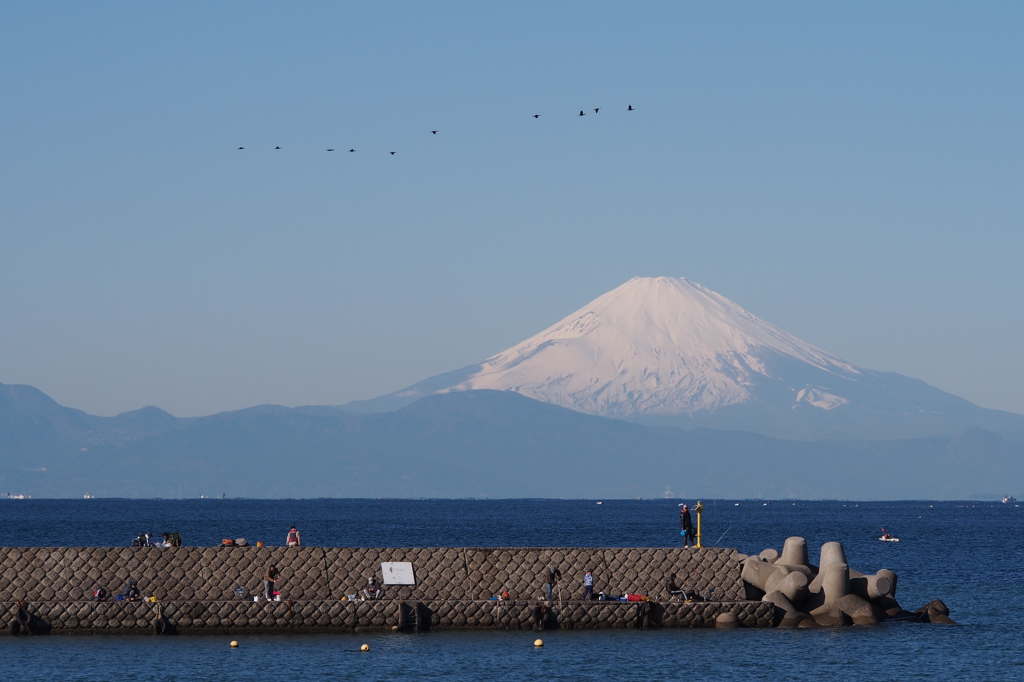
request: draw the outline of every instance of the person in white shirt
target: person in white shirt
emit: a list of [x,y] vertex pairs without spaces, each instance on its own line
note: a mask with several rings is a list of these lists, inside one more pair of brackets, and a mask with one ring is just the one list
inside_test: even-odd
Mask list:
[[593,571],[587,570],[584,576],[584,590],[580,601],[587,601],[593,599],[593,592],[594,580],[592,572]]

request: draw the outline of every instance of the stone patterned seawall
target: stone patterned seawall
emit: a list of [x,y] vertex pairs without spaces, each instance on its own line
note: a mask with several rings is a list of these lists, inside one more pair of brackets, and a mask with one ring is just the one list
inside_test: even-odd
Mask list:
[[[350,630],[363,628],[410,629],[483,627],[494,628],[713,627],[719,614],[733,613],[742,627],[772,626],[774,617],[771,605],[746,601],[735,549],[627,548],[180,548],[0,548],[0,624],[30,620],[29,629],[39,632],[205,632]],[[345,596],[357,594],[371,575],[381,579],[381,561],[407,561],[413,563],[415,586],[385,586],[382,601],[346,601]],[[579,602],[584,571],[593,570],[596,591],[648,594],[650,602]],[[235,594],[235,587],[261,596],[263,573],[272,562],[280,572],[281,603],[245,600]],[[129,579],[136,579],[143,597],[156,597],[156,603],[92,602],[93,590],[103,586],[112,594],[122,591]],[[664,585],[668,574],[675,573],[680,584],[711,596],[711,601],[691,603],[671,601]],[[558,566],[563,575],[560,595],[545,609],[540,575],[546,566]],[[511,601],[489,601],[503,590],[510,592]]]

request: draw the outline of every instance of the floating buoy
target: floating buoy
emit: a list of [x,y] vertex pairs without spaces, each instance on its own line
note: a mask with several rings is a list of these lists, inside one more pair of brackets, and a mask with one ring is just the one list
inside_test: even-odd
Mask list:
[[230,647],[233,648],[238,648],[239,644],[237,641],[231,641],[230,643]]
[[539,648],[544,646],[543,640],[541,639],[536,639],[534,643],[534,647]]
[[362,652],[367,652],[371,649],[370,648],[368,644],[365,644],[361,645],[360,650]]

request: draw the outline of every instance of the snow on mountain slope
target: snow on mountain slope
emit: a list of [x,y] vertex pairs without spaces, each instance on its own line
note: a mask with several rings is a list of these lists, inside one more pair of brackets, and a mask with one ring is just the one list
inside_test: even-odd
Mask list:
[[[858,368],[763,321],[721,295],[680,277],[634,278],[602,296],[546,330],[481,363],[478,373],[447,390],[493,389],[515,391],[536,399],[593,414],[622,417],[638,414],[669,415],[716,409],[750,400],[754,376],[771,377],[764,359],[770,354],[787,356],[844,379],[862,373]],[[845,400],[816,387],[808,387],[793,398],[826,410],[843,405]]]
[[684,278],[634,278],[600,297],[544,331],[484,361],[427,379],[390,395],[340,406],[344,410],[363,412],[393,411],[431,394],[488,389],[510,391],[581,412],[651,424],[743,430],[784,438],[915,438],[956,434],[974,426],[1010,435],[1024,432],[1024,416],[985,409],[913,378],[856,367],[781,330],[720,295]]

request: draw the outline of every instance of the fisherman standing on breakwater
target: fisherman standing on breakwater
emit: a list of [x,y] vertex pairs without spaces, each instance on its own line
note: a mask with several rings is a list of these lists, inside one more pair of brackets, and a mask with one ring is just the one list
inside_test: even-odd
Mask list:
[[265,597],[267,601],[273,601],[276,590],[276,583],[279,578],[279,573],[274,564],[270,564],[267,569],[264,576],[264,585]]
[[288,547],[292,547],[301,546],[301,540],[299,532],[296,527],[293,525],[287,535],[286,543]]
[[562,577],[562,575],[558,567],[552,565],[550,568],[544,568],[541,573],[541,578],[545,591],[547,600],[552,601],[552,589],[558,584]]
[[692,519],[687,505],[683,504],[680,511],[681,533],[684,539],[684,548],[689,545],[696,546],[693,529]]

